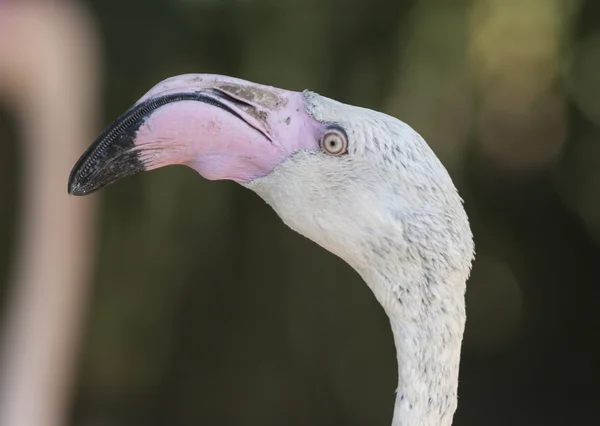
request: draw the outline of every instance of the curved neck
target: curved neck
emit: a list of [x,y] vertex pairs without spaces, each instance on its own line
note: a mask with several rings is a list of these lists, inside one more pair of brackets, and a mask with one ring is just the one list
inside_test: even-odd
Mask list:
[[445,345],[439,341],[444,341],[439,333],[433,340],[431,336],[431,330],[424,330],[416,324],[396,323],[392,322],[392,328],[397,352],[398,368],[398,385],[393,417],[392,426],[450,426],[457,406],[457,396],[461,333],[460,338],[454,338]]
[[461,345],[465,325],[464,281],[439,283],[428,281],[426,274],[415,282],[405,282],[406,277],[396,279],[378,272],[364,277],[389,317],[396,347],[398,364],[398,385],[392,426],[447,426],[451,425],[457,402],[458,377]]

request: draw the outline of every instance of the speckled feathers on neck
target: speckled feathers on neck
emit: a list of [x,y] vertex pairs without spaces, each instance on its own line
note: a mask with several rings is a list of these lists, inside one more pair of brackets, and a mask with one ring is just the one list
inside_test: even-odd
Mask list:
[[287,225],[342,258],[361,274],[390,318],[398,355],[399,381],[393,426],[450,425],[456,408],[459,360],[465,321],[465,287],[474,253],[473,239],[462,201],[447,171],[419,134],[398,119],[375,111],[348,105],[305,91],[304,96],[309,114],[320,122],[337,124],[344,128],[349,137],[348,154],[340,157],[329,156],[322,152],[298,151],[269,174],[246,185],[267,201]]

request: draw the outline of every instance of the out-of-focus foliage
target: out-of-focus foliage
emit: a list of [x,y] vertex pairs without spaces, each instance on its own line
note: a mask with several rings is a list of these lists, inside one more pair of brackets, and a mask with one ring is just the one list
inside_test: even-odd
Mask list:
[[[597,345],[600,291],[600,3],[593,0],[194,0],[106,0],[87,4],[101,31],[105,70],[103,123],[108,123],[157,82],[170,75],[194,72],[226,74],[289,89],[311,89],[338,100],[385,111],[404,120],[422,134],[449,169],[464,198],[476,238],[477,258],[467,290],[467,319],[456,425],[587,425],[596,423],[600,351]],[[207,182],[185,168],[170,168],[132,177],[103,190],[94,290],[87,320],[73,425],[389,425],[396,381],[395,353],[386,317],[359,276],[340,260],[288,229],[258,197],[230,182]],[[4,278],[11,255],[17,195],[14,182],[18,137],[7,109],[0,120],[0,200],[0,278]]]

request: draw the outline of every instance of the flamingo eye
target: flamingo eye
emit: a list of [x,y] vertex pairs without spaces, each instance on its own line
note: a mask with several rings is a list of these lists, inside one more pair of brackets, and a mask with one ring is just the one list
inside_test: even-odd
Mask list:
[[347,151],[348,143],[346,135],[342,131],[335,129],[329,129],[323,136],[321,139],[320,144],[323,151],[330,155],[337,156],[344,155]]

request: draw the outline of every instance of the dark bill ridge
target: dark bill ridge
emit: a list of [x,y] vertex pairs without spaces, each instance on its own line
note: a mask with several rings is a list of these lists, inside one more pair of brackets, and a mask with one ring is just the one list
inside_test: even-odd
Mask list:
[[[216,98],[200,92],[170,94],[149,99],[129,109],[110,124],[102,133],[87,149],[75,164],[70,174],[68,182],[68,190],[69,194],[80,196],[90,194],[119,179],[145,170],[138,151],[133,151],[135,134],[148,117],[157,109],[170,103],[189,100],[203,102],[220,108],[246,122],[240,114]],[[222,96],[219,92],[211,91],[209,93],[214,96]]]

